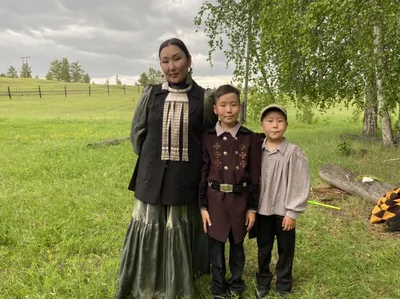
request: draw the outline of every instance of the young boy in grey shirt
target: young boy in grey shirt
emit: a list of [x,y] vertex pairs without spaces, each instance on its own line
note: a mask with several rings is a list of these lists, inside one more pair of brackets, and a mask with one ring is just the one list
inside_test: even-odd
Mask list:
[[259,270],[256,275],[257,283],[256,298],[262,298],[268,295],[273,275],[270,270],[271,253],[276,235],[279,257],[276,267],[276,290],[281,296],[292,292],[292,271],[295,246],[295,237],[296,217],[305,210],[310,188],[310,173],[308,160],[302,150],[297,146],[288,142],[284,135],[288,125],[286,109],[278,104],[271,104],[263,109],[261,115],[261,126],[266,136],[262,146],[262,154],[261,185],[259,207],[256,222],[255,232],[257,237]]

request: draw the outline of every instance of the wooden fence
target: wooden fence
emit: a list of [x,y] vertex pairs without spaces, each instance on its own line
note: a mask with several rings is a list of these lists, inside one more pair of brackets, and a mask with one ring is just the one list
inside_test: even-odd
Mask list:
[[70,86],[66,85],[61,89],[55,89],[49,86],[47,90],[46,87],[39,86],[36,88],[26,89],[18,87],[13,87],[7,86],[7,89],[0,90],[0,97],[8,97],[9,99],[18,98],[26,96],[36,96],[40,98],[50,96],[58,95],[62,95],[65,97],[81,94],[82,95],[84,94],[89,96],[103,94],[121,94],[125,95],[128,93],[136,93],[140,92],[143,88],[142,86],[137,86],[127,85],[122,85],[102,85],[89,85],[85,88],[78,86]]

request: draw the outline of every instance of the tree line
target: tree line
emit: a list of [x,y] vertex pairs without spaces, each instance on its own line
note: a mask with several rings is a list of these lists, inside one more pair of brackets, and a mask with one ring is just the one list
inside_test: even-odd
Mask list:
[[[70,63],[68,59],[64,57],[60,60],[57,59],[51,62],[50,63],[48,72],[45,78],[47,80],[52,80],[64,82],[83,83],[90,83],[90,78],[89,73],[85,72],[81,64],[77,61]],[[12,65],[8,68],[6,73],[1,73],[0,77],[17,78],[32,78],[32,72],[31,67],[27,63],[23,63],[20,70],[19,75],[16,68]],[[38,79],[38,76],[34,77]]]
[[234,78],[243,84],[248,77],[252,88],[252,99],[257,101],[249,101],[249,105],[256,105],[263,101],[273,102],[287,100],[302,108],[305,113],[312,117],[312,108],[323,110],[340,103],[357,107],[364,112],[364,136],[377,135],[379,122],[384,145],[400,145],[400,121],[397,119],[397,136],[393,129],[392,121],[393,111],[397,110],[400,115],[400,63],[400,6],[398,1],[392,0],[383,1],[325,0],[306,1],[302,0],[289,1],[283,0],[268,1],[264,0],[218,0],[204,2],[194,21],[197,29],[205,32],[210,47],[208,58],[210,62],[217,51],[223,51],[228,64],[234,64]]
[[160,70],[156,70],[152,68],[149,68],[148,72],[143,72],[139,75],[139,79],[137,80],[136,85],[145,86],[151,84],[157,84],[162,83],[163,79],[163,74]]
[[[50,63],[49,70],[45,78],[47,80],[52,80],[66,82],[73,82],[90,83],[91,78],[83,69],[78,61],[70,63],[66,57],[61,60],[55,60]],[[162,83],[163,79],[163,75],[161,71],[149,68],[148,72],[142,72],[139,76],[139,78],[135,84],[135,85],[144,86],[151,84],[157,84]],[[31,68],[28,64],[24,63],[21,68],[19,75],[17,69],[13,66],[9,67],[6,73],[1,73],[0,77],[17,78],[32,78],[32,72]],[[122,85],[122,83],[119,79],[117,74],[114,82],[118,85]],[[110,84],[108,78],[106,81],[106,85]],[[35,77],[38,79],[38,76]]]

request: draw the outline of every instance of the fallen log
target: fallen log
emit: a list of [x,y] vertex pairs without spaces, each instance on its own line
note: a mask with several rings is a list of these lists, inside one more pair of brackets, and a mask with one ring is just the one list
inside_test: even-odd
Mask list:
[[331,185],[352,195],[359,196],[368,199],[374,203],[376,203],[387,191],[395,188],[395,186],[389,184],[381,181],[375,180],[364,182],[362,182],[360,174],[356,172],[334,164],[326,164],[321,167],[319,173],[320,177]]
[[93,143],[90,143],[86,145],[92,147],[93,147],[105,145],[114,145],[119,144],[130,138],[131,137],[121,137],[123,138],[118,138],[114,139],[101,141]]

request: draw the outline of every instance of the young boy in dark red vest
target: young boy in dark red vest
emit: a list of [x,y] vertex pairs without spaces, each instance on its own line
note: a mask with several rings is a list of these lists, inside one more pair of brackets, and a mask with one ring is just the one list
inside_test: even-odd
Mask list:
[[[238,121],[240,106],[240,91],[231,85],[222,85],[215,92],[214,112],[218,115],[219,120],[214,128],[204,133],[202,137],[203,159],[203,164],[199,196],[199,203],[203,220],[204,230],[209,236],[212,271],[212,292],[215,298],[223,298],[232,293],[241,296],[245,288],[245,284],[241,277],[243,272],[245,261],[243,242],[247,233],[254,225],[259,199],[259,182],[261,170],[261,139],[255,133],[241,125]],[[225,243],[228,239],[230,243],[229,264],[231,276],[228,280],[225,279],[226,269],[224,251]]]

